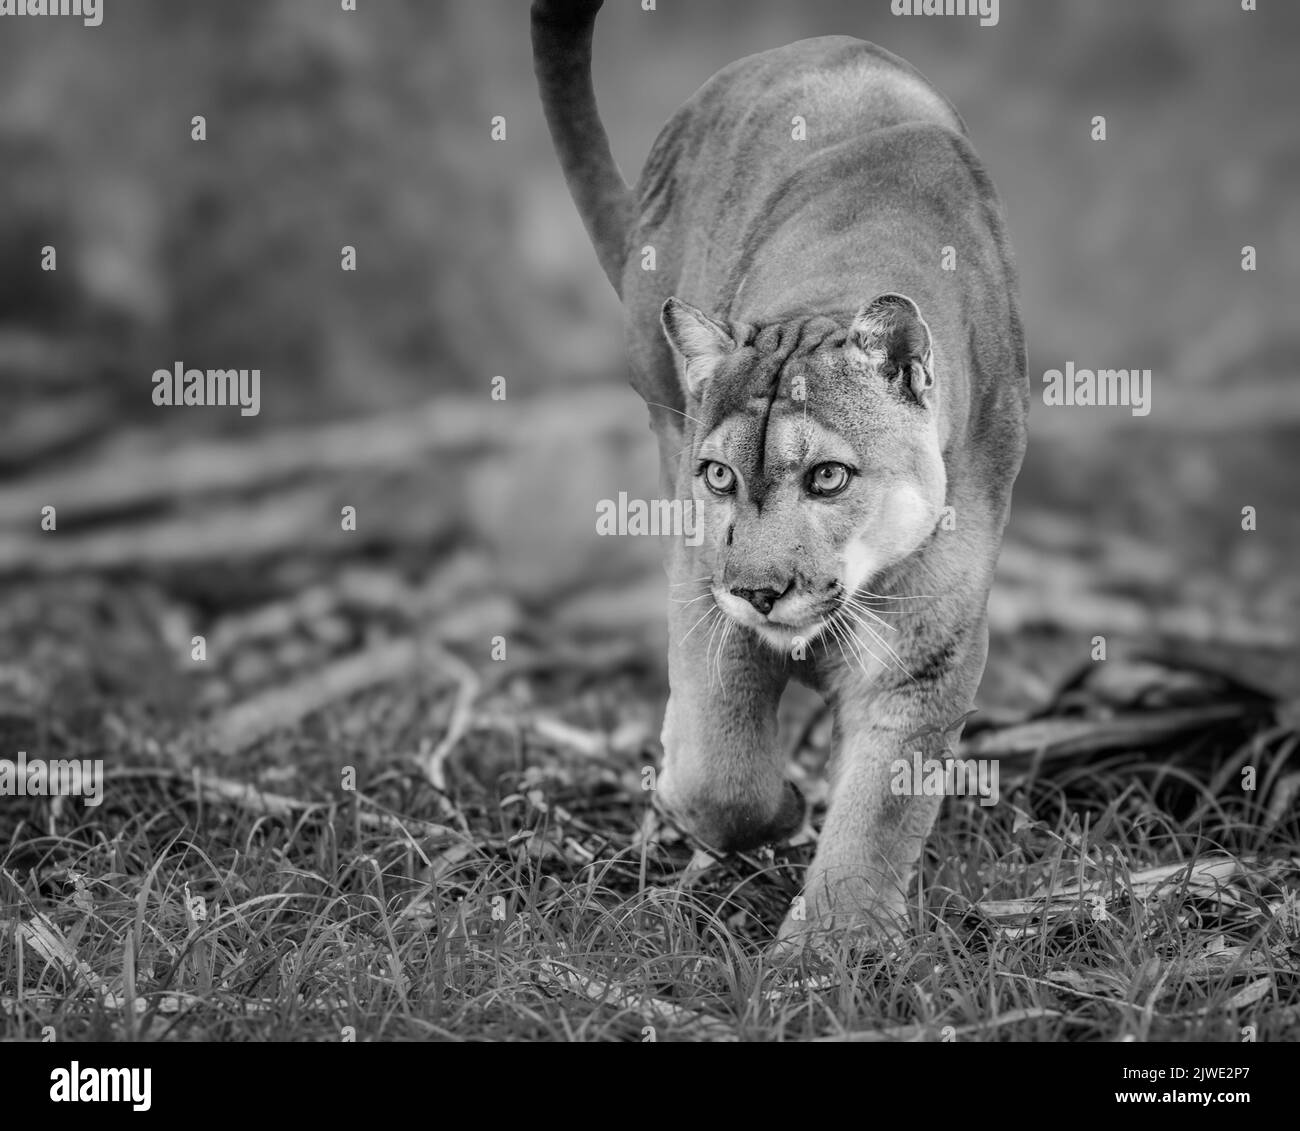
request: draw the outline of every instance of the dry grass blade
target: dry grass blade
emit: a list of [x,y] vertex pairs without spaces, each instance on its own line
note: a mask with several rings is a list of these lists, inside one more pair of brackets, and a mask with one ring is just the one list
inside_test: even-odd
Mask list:
[[576,971],[549,961],[545,967],[537,971],[538,981],[579,995],[591,1001],[631,1011],[643,1017],[648,1024],[669,1024],[681,1035],[701,1040],[717,1042],[736,1041],[736,1035],[732,1027],[718,1019],[656,997],[642,997],[634,994],[622,983],[596,977],[584,980]]
[[[856,1031],[818,1038],[816,1043],[859,1042],[864,1043],[907,1042],[931,1041],[967,1037],[992,1029],[1031,1020],[1056,1018],[1062,1016],[1061,1010],[1037,1007],[1013,1010],[993,1018],[986,1022],[961,1026],[946,1026],[938,1029],[933,1025],[907,1025],[879,1030]],[[946,1035],[944,1029],[951,1030]]]
[[1043,915],[1049,920],[1078,912],[1084,904],[1099,898],[1105,900],[1130,891],[1135,899],[1149,899],[1163,886],[1172,883],[1185,888],[1193,894],[1235,906],[1244,906],[1243,902],[1226,890],[1228,881],[1247,873],[1245,862],[1229,857],[1210,857],[1195,862],[1173,864],[1146,869],[1131,875],[1128,882],[1100,880],[1084,884],[1069,883],[1026,898],[1006,900],[980,900],[974,906],[992,919],[1011,919]]
[[[26,943],[31,950],[48,963],[54,964],[98,995],[107,1009],[119,1009],[127,1000],[115,991],[79,957],[53,923],[39,912],[34,912],[29,920],[0,920],[0,930],[12,929],[18,939]],[[145,1003],[137,998],[136,1009],[141,1012]]]
[[443,648],[432,648],[430,652],[430,660],[437,669],[452,679],[456,685],[456,695],[446,733],[427,755],[420,757],[421,769],[433,787],[445,792],[448,787],[446,776],[446,761],[468,730],[473,704],[481,685],[478,675],[470,666]]
[[1274,989],[1274,979],[1270,976],[1256,980],[1234,994],[1226,1003],[1224,1007],[1230,1010],[1243,1010],[1263,999]]

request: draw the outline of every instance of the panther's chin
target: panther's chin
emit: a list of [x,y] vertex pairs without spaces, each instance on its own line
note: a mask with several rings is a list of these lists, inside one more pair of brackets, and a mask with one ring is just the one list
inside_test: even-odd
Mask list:
[[762,641],[782,653],[799,657],[813,643],[826,627],[825,620],[815,619],[805,624],[797,625],[788,625],[767,621],[751,626]]

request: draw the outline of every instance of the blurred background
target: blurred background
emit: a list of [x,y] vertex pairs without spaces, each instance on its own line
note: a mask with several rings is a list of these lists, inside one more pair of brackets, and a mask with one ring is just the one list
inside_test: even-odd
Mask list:
[[[533,86],[526,5],[508,0],[360,0],[355,14],[330,0],[106,0],[102,28],[53,18],[0,20],[0,751],[157,746],[323,672],[338,677],[276,717],[282,721],[403,670],[391,643],[430,635],[482,676],[496,635],[511,642],[510,663],[543,672],[579,653],[628,681],[606,729],[633,719],[651,737],[663,694],[664,583],[653,539],[596,537],[596,502],[656,492],[655,453],[641,403],[625,386],[621,317],[560,179]],[[1294,693],[1300,600],[1296,474],[1300,432],[1300,133],[1296,128],[1300,8],[1267,0],[1249,14],[1234,0],[1002,0],[996,28],[968,18],[892,17],[888,0],[664,0],[649,14],[634,0],[608,0],[596,31],[595,86],[623,173],[632,181],[662,122],[717,69],[743,55],[822,33],[868,38],[910,60],[956,104],[1002,195],[1020,268],[1034,397],[1030,443],[992,608],[994,644],[983,702],[994,713],[1040,705],[1068,670],[1088,660],[1092,638],[1177,646]],[[260,368],[262,413],[154,407],[151,373],[179,362],[194,368]],[[1041,374],[1066,364],[1153,370],[1153,410],[1045,408]],[[339,270],[344,245],[357,248],[357,272]],[[1258,531],[1242,532],[1242,507],[1257,508]],[[57,272],[40,269],[45,245],[57,247]],[[1107,117],[1107,141],[1091,140],[1093,116]],[[196,114],[207,117],[207,141],[190,140]],[[43,506],[57,508],[57,530],[40,529]],[[341,530],[342,507],[357,508],[357,530]],[[1240,269],[1246,244],[1257,248],[1258,270]],[[192,659],[193,635],[206,636],[206,659]],[[545,697],[537,681],[513,695]]]

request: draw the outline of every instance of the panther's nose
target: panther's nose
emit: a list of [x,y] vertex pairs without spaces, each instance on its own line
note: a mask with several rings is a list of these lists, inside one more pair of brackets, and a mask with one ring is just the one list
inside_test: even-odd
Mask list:
[[771,588],[752,589],[740,587],[734,587],[729,591],[734,595],[747,601],[761,614],[765,616],[770,612],[775,603],[789,589],[788,585],[785,590],[779,592]]

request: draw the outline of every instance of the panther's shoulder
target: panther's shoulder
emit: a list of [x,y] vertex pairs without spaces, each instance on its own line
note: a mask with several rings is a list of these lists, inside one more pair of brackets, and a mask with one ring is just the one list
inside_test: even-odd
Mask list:
[[811,148],[836,144],[852,133],[860,134],[909,122],[930,123],[965,135],[965,123],[949,101],[914,66],[873,43],[847,36],[826,36],[801,40],[739,59],[718,71],[684,102],[660,133],[645,167],[649,173],[676,151],[723,140],[744,146],[752,136],[780,137],[772,128],[777,119],[787,126],[794,115],[802,116],[810,125],[807,139]]

